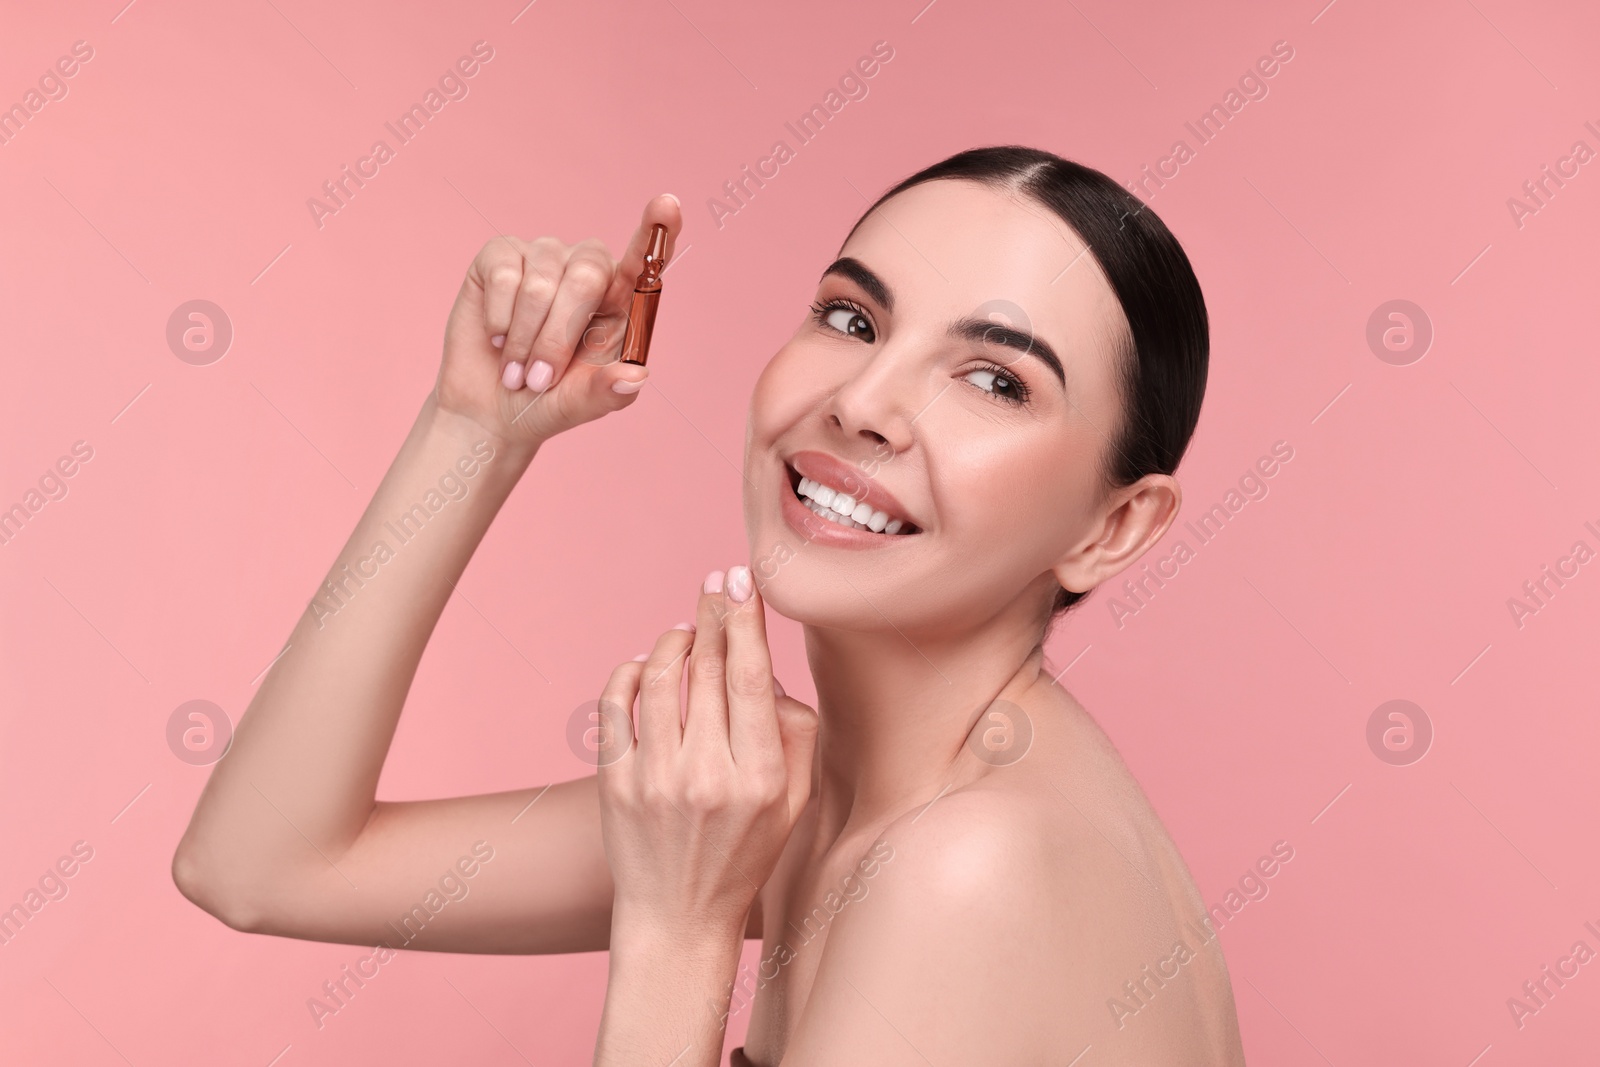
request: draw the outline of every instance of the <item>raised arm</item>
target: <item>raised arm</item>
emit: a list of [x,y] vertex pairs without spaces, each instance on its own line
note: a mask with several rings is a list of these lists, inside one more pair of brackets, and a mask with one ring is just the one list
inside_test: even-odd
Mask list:
[[594,777],[504,793],[405,803],[375,802],[377,782],[420,657],[455,585],[492,520],[545,439],[630,404],[647,373],[643,366],[617,362],[627,307],[654,223],[668,226],[668,256],[682,220],[675,198],[655,197],[620,263],[594,240],[569,247],[549,237],[530,242],[500,236],[484,246],[468,270],[447,325],[440,375],[397,456],[239,724],[230,749],[214,769],[173,860],[173,878],[186,897],[237,929],[320,940],[449,951],[549,952],[605,949],[613,900]]

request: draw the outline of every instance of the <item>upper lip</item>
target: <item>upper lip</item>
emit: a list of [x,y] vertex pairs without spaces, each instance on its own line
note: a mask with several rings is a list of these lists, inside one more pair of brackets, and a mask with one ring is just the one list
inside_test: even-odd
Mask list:
[[865,502],[873,509],[921,528],[922,524],[883,486],[869,477],[857,466],[820,451],[806,450],[792,454],[787,461],[800,475],[846,493],[858,503]]

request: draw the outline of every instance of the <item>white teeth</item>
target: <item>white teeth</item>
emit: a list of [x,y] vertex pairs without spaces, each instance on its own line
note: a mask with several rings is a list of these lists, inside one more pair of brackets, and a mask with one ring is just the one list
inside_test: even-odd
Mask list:
[[806,505],[814,512],[840,525],[854,529],[869,530],[869,526],[862,524],[829,508],[822,507],[813,500],[805,500]]
[[814,512],[838,524],[858,528],[864,528],[855,523],[850,519],[827,507],[822,506],[813,500],[805,500],[806,505]]
[[867,503],[808,477],[801,477],[796,490],[801,499],[813,512],[843,526],[889,534],[895,534],[910,525],[903,520],[890,518],[887,513],[876,509]]
[[815,499],[806,499],[802,502],[812,511],[822,517],[846,527],[888,534],[898,534],[905,524],[900,519],[888,520],[886,514],[880,511],[872,512],[867,523],[863,523],[842,514],[828,507],[823,507]]

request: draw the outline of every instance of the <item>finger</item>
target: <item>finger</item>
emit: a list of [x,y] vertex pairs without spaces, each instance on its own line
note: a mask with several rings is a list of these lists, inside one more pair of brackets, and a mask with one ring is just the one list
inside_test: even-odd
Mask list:
[[541,237],[528,244],[523,253],[523,267],[502,352],[505,366],[515,363],[525,368],[532,342],[542,327],[558,288],[568,254],[566,247],[553,237]]
[[701,746],[714,751],[726,752],[728,743],[728,720],[725,681],[725,640],[722,628],[724,572],[712,571],[704,581],[697,605],[697,629],[693,648],[689,657],[689,687],[684,741],[686,745]]
[[650,760],[671,757],[682,745],[680,690],[684,660],[693,642],[693,633],[685,623],[660,635],[644,664],[641,674],[637,725],[638,745],[642,755]]
[[498,237],[486,243],[474,259],[469,275],[481,292],[485,334],[493,346],[502,351],[501,366],[503,373],[505,362],[503,356],[504,336],[510,324],[515,297],[522,278],[523,264],[522,250],[514,238]]
[[633,707],[639,691],[639,685],[645,666],[642,661],[636,660],[618,665],[612,672],[602,692],[594,718],[597,731],[596,762],[597,772],[603,775],[608,767],[616,763],[631,752],[634,746]]
[[606,366],[618,360],[626,337],[627,329],[627,313],[604,310],[604,296],[601,304],[593,310],[586,322],[575,321],[571,328],[576,340],[571,359],[595,366]]
[[541,393],[559,381],[588,325],[591,314],[598,309],[613,278],[615,263],[600,241],[588,240],[573,247],[565,263],[558,287],[543,324],[531,344],[525,377],[527,388]]
[[632,299],[632,291],[643,268],[653,228],[658,223],[667,227],[667,235],[665,249],[666,260],[669,266],[675,253],[677,235],[682,231],[682,210],[677,198],[670,194],[659,194],[646,204],[641,220],[617,266],[611,285],[601,306],[602,312],[626,314]]
[[526,388],[518,389],[507,396],[512,411],[511,424],[530,427],[541,426],[546,434],[590,420],[631,405],[649,378],[647,367],[614,359],[605,366],[576,365],[570,362],[563,379],[568,383],[560,393],[532,393]]
[[765,629],[763,604],[748,567],[741,565],[729,569],[726,585],[726,613],[723,618],[726,647],[726,681],[730,744],[735,762],[749,766],[782,760],[782,755],[769,648]]
[[814,709],[792,698],[781,697],[775,702],[786,776],[788,812],[791,823],[799,817],[813,791],[813,769],[819,726],[819,719]]

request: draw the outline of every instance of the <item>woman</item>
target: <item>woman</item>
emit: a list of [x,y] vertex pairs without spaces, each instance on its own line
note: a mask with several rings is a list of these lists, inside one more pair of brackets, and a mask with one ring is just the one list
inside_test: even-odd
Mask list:
[[[748,416],[744,513],[753,561],[707,577],[694,616],[613,672],[602,693],[597,775],[546,787],[425,802],[375,803],[375,786],[417,662],[453,586],[505,498],[549,437],[630,404],[649,372],[618,360],[618,330],[653,225],[681,230],[678,200],[657,196],[620,262],[597,243],[489,241],[470,267],[449,319],[438,384],[323,587],[344,592],[336,617],[308,610],[214,771],[174,860],[174,879],[188,898],[239,930],[323,940],[468,952],[535,953],[610,950],[610,976],[595,1063],[716,1064],[729,1014],[752,1011],[742,1062],[758,1065],[1035,1063],[1240,1064],[1242,1055],[1229,979],[1202,901],[1177,850],[1106,736],[1043,666],[1041,644],[1054,618],[1159,541],[1180,508],[1175,470],[1198,418],[1209,352],[1204,302],[1184,251],[1159,220],[1104,174],[1014,145],[963,152],[901,182],[866,213],[822,276],[811,313],[759,376]],[[762,604],[803,623],[818,710],[786,697],[770,672]],[[432,492],[445,476],[467,487],[399,549],[383,523]],[[414,908],[441,871],[474,877],[471,907]],[[763,939],[758,970],[737,970],[744,938]]]

